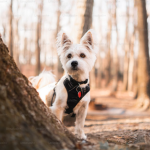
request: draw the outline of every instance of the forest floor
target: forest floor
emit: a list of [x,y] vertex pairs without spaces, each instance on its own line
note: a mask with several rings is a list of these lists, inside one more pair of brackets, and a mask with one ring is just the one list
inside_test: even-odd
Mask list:
[[[107,90],[95,90],[91,92],[91,96],[95,97],[93,102],[91,102],[86,119],[84,130],[86,135],[87,135],[87,141],[91,142],[94,145],[88,145],[87,149],[91,149],[96,150],[94,149],[111,150],[134,150],[138,149],[143,150],[150,150],[150,112],[141,112],[133,108],[135,107],[136,101],[133,97],[134,97],[134,93],[124,92],[119,92],[112,96]],[[74,132],[74,126],[68,126],[68,129],[73,132]],[[80,146],[79,149],[81,148]]]

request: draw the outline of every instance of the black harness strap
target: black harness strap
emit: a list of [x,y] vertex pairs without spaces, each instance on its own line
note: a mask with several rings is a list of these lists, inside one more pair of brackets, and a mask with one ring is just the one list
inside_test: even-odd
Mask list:
[[53,90],[53,94],[51,102],[51,107],[54,101],[54,97],[56,97],[56,91],[55,90],[56,86],[60,79],[59,79],[57,83],[56,82],[55,86]]
[[[72,113],[72,116],[70,117],[75,117],[75,113],[74,115],[73,110],[75,107],[79,102],[90,90],[90,86],[89,83],[86,87],[82,88],[81,89],[80,84],[86,84],[88,81],[88,79],[84,80],[86,81],[79,82],[75,80],[70,76],[69,75],[69,79],[67,78],[65,79],[63,83],[67,91],[68,96],[67,101],[68,108],[66,109],[65,113],[70,114]],[[54,98],[56,95],[55,88],[52,90],[54,90],[51,102],[51,106],[52,106],[54,99]]]
[[55,95],[56,96],[55,88],[54,86],[53,93],[53,94],[51,102],[51,106],[52,106],[54,99]]
[[88,81],[88,79],[84,80],[86,81],[78,82],[75,80],[70,76],[69,75],[70,79],[70,81],[67,77],[64,81],[65,82],[63,82],[68,94],[68,96],[67,103],[68,107],[65,112],[66,113],[68,114],[73,113],[72,117],[76,116],[75,115],[73,112],[73,110],[75,107],[84,96],[90,91],[90,88],[89,83],[86,87],[82,88],[81,89],[80,84],[86,84]]

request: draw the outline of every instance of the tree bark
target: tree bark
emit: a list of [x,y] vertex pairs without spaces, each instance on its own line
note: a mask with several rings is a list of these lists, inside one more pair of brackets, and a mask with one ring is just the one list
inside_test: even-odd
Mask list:
[[92,22],[92,18],[93,6],[93,2],[94,4],[93,0],[78,0],[77,3],[77,9],[76,13],[77,12],[76,16],[74,29],[72,29],[76,32],[73,32],[74,36],[75,43],[79,43],[80,41],[80,40],[85,33],[91,28]]
[[146,110],[150,105],[150,74],[149,57],[148,40],[148,34],[147,19],[146,4],[146,0],[136,0],[136,4],[138,11],[138,23],[137,28],[138,34],[139,46],[138,63],[138,95],[137,108],[142,107],[142,110]]
[[10,16],[9,21],[9,41],[8,46],[10,51],[10,55],[13,56],[13,10],[12,12],[13,6],[13,0],[11,0],[10,4],[10,8],[9,13],[10,13],[9,18]]
[[40,98],[37,92],[31,85],[26,77],[20,72],[15,63],[13,59],[9,54],[8,48],[3,43],[1,37],[0,40],[0,97],[0,107],[1,105],[0,114],[0,121],[1,119],[0,128],[0,133],[1,149],[10,150],[14,150],[18,149],[23,150],[48,150],[67,149],[71,149],[75,148],[75,145],[77,141],[73,134],[69,132],[59,120],[52,114],[50,110],[43,102]]

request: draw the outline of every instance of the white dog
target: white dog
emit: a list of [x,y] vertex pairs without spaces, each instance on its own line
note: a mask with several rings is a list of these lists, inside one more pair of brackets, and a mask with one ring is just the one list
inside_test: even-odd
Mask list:
[[80,42],[80,44],[73,44],[72,42],[65,33],[59,33],[57,40],[57,51],[61,62],[65,72],[65,75],[56,83],[54,80],[54,76],[49,72],[43,71],[40,75],[36,77],[32,77],[29,79],[32,83],[32,84],[37,90],[38,91],[41,98],[48,106],[51,105],[50,110],[56,115],[59,120],[62,120],[63,115],[67,113],[68,114],[72,114],[72,117],[76,115],[75,130],[76,133],[78,137],[82,139],[86,139],[86,137],[84,133],[84,124],[90,99],[89,75],[89,73],[94,65],[94,64],[96,60],[96,55],[98,51],[98,50],[93,30],[88,30],[82,38]]

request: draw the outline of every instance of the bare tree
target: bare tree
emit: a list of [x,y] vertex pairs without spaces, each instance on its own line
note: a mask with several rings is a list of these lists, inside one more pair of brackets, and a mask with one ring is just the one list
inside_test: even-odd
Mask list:
[[[14,32],[13,37],[14,41],[12,42],[14,42],[13,47],[14,51],[13,52],[13,57],[18,67],[20,68],[21,65],[19,61],[19,57],[20,53],[19,48],[20,41],[19,30],[19,24],[21,17],[20,15],[15,15],[17,16],[13,17],[14,24],[13,29]],[[26,3],[24,3],[24,4],[21,8],[20,5],[19,1],[17,1],[17,10],[20,10],[18,11],[22,10],[23,12],[23,9],[20,9],[26,6]]]
[[111,8],[109,8],[109,15],[108,24],[107,39],[107,51],[108,49],[106,59],[107,59],[106,62],[107,60],[106,64],[107,62],[106,66],[105,73],[105,78],[106,82],[105,86],[107,86],[109,84],[111,76],[111,40],[112,26],[112,21]]
[[15,48],[14,55],[14,59],[18,67],[19,67],[19,30],[18,32],[19,28],[18,30],[19,19],[21,18],[17,18],[15,21],[15,25],[16,23],[15,28],[15,41],[14,50]]
[[123,80],[123,90],[126,91],[127,89],[128,78],[128,74],[129,60],[128,56],[129,54],[129,32],[128,34],[129,30],[128,32],[129,17],[129,0],[127,0],[126,3],[126,31],[124,45],[124,49],[125,53],[124,58],[124,65]]
[[146,4],[146,0],[136,0],[136,4],[138,12],[138,23],[137,27],[139,44],[138,64],[138,95],[137,106],[138,108],[142,108],[142,110],[146,110],[150,105],[150,74],[149,57],[148,40],[148,34],[147,19]]
[[3,30],[3,37],[5,43],[6,37],[6,26],[3,22],[2,24]]
[[41,0],[40,4],[38,4],[38,9],[39,11],[38,16],[38,20],[36,30],[36,74],[39,74],[41,70],[40,55],[41,47],[40,43],[41,45],[41,36],[42,22],[42,18],[43,4],[43,0]]
[[[85,33],[91,28],[92,22],[93,5],[94,1],[92,0],[78,0],[77,3],[77,8],[75,21],[74,28],[73,27],[74,33],[73,31],[74,35],[73,34],[75,43],[79,43],[80,41],[80,40]],[[93,68],[90,74],[91,87],[95,88],[96,84],[95,83],[95,68]]]
[[[93,71],[90,75],[92,74],[95,82],[94,88],[96,85],[96,88],[100,88],[101,86],[101,67],[102,63],[100,55],[97,56],[96,65],[99,67],[93,68],[92,71]],[[95,73],[95,69],[96,69],[96,77],[94,78]],[[96,79],[95,80],[95,78],[96,78]]]
[[9,21],[9,41],[8,46],[10,53],[11,56],[13,56],[13,10],[12,12],[13,6],[13,0],[11,0],[9,8],[9,18],[10,16]]
[[58,32],[59,32],[61,27],[60,26],[60,17],[61,13],[60,8],[61,4],[61,0],[57,0],[58,4],[57,17],[57,23],[56,28],[55,37],[57,37]]
[[134,8],[132,8],[133,10],[133,14],[134,12],[133,16],[134,24],[134,28],[130,42],[129,47],[130,54],[129,57],[129,61],[128,76],[128,86],[127,90],[130,91],[134,90],[133,89],[133,85],[135,82],[134,83],[135,78],[134,80],[135,65],[134,50],[135,40],[136,26],[136,18],[135,13],[136,15],[136,9],[135,0],[134,1]]
[[128,76],[128,89],[127,87],[128,91],[132,91],[133,90],[134,76],[134,60],[135,62],[134,57],[134,50],[135,36],[135,27],[134,30],[133,34],[131,38],[130,45],[130,52],[129,61]]
[[25,63],[27,63],[28,55],[27,50],[27,46],[28,42],[27,37],[24,37],[24,50],[23,51],[25,52],[23,52]]
[[[56,0],[58,1],[58,5],[57,16],[57,23],[55,35],[55,39],[57,36],[57,35],[61,29],[60,24],[60,19],[61,13],[60,9],[61,5],[61,0]],[[63,72],[63,69],[59,58],[57,55],[57,77],[58,81],[62,76]]]
[[114,24],[116,31],[116,37],[117,35],[116,40],[116,45],[114,50],[113,51],[113,89],[111,90],[116,91],[117,90],[118,78],[118,51],[117,53],[118,45],[118,38],[119,40],[118,35],[118,31],[117,20],[116,13],[117,5],[116,7],[117,3],[116,5],[117,1],[115,0],[114,1],[115,10],[114,8],[114,15],[113,13],[114,17],[113,16],[114,20]]
[[74,39],[76,43],[79,43],[80,40],[83,35],[91,28],[92,22],[92,18],[93,6],[93,2],[94,4],[93,0],[78,0],[77,3],[77,11],[74,28],[73,30],[75,30],[74,33],[74,38],[76,39]]

